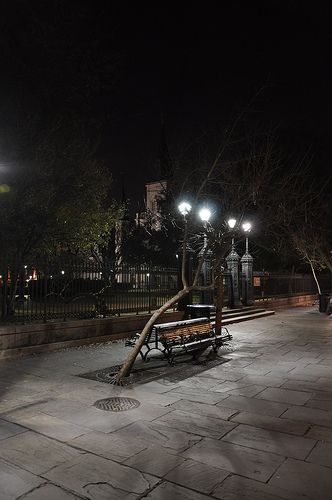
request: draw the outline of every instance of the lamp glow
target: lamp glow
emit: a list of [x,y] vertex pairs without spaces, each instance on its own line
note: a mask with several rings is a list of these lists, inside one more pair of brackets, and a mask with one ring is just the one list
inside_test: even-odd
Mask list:
[[232,229],[235,227],[237,221],[235,220],[237,219],[231,218],[227,221],[229,227]]
[[192,207],[191,206],[189,203],[184,201],[178,205],[178,208],[180,212],[183,216],[187,215],[191,210]]
[[252,226],[250,222],[246,222],[242,224],[242,227],[245,232],[249,232],[251,230]]
[[199,216],[203,222],[208,222],[211,216],[211,212],[208,208],[204,207],[199,212]]

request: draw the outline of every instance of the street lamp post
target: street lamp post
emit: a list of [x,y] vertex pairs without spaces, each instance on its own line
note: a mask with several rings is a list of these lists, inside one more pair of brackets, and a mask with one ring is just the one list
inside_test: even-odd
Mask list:
[[[207,239],[208,223],[210,219],[212,214],[209,208],[203,207],[199,212],[199,216],[203,223],[204,227],[204,244],[202,249],[201,254],[204,260],[202,266],[203,286],[207,286],[211,284],[212,279],[211,278],[211,251],[207,249],[208,242]],[[202,292],[202,304],[211,304],[212,300],[211,296],[211,292],[207,290]]]
[[[184,278],[188,285],[192,285],[192,272],[193,250],[187,242],[184,242],[184,246],[178,254],[178,280],[180,284]],[[187,217],[191,211],[191,207],[190,203],[184,201],[178,205],[178,209],[183,217],[185,226],[185,233],[187,230]],[[178,301],[177,310],[187,312],[187,307],[192,301],[192,294],[190,293]],[[185,259],[184,270],[183,267],[183,259]],[[184,272],[184,276],[182,276],[182,272]]]
[[250,306],[254,304],[253,295],[253,257],[249,253],[248,238],[248,234],[251,229],[251,225],[248,221],[242,225],[242,227],[246,234],[246,250],[244,254],[241,259],[242,275],[243,276],[242,283],[242,295],[243,305]]
[[[248,234],[252,228],[250,222],[245,222],[242,227],[246,234],[246,251],[241,259],[235,249],[234,237],[232,240],[232,244],[230,253],[226,258],[227,267],[229,271],[231,279],[231,285],[229,301],[229,307],[234,308],[241,306],[240,297],[240,277],[239,268],[241,263],[243,277],[242,284],[242,298],[245,305],[253,305],[253,288],[252,284],[253,268],[253,259],[248,250]],[[207,287],[212,284],[211,256],[212,252],[208,248],[208,241],[209,221],[212,214],[210,209],[206,206],[201,208],[198,214],[204,226],[204,244],[199,256],[203,259],[202,268],[203,286]],[[184,201],[178,206],[179,212],[183,215],[185,224],[185,234],[187,234],[187,216],[190,212],[192,208],[190,204]],[[202,304],[209,304],[213,301],[209,290],[202,291]],[[223,286],[223,269],[221,268],[215,272],[218,278],[218,291]],[[237,220],[231,217],[227,222],[229,231],[232,232],[237,224]],[[188,275],[187,266],[183,266],[184,278],[188,285],[191,277]],[[183,248],[183,258],[185,258],[188,248]]]

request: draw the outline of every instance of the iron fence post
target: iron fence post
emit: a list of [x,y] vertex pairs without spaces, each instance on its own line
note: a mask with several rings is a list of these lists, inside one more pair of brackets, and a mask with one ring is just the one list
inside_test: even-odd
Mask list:
[[147,276],[148,294],[148,313],[151,314],[151,274],[151,270],[149,265],[148,271],[149,271],[146,276]]

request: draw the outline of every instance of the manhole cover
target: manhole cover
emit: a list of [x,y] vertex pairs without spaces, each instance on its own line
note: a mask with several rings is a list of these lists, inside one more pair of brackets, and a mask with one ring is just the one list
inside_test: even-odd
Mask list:
[[115,412],[124,411],[136,408],[140,406],[140,402],[137,400],[132,398],[116,397],[112,397],[114,398],[109,398],[96,401],[94,404],[95,407],[102,410]]

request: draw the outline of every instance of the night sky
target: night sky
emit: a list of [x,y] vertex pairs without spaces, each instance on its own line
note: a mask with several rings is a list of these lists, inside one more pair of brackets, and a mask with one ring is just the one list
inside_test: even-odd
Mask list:
[[289,152],[299,156],[309,149],[316,171],[329,172],[331,164],[330,157],[331,129],[330,123],[331,105],[331,60],[329,36],[331,18],[329,10],[316,3],[307,7],[301,2],[235,2],[228,6],[220,5],[217,10],[204,7],[177,10],[162,8],[128,11],[128,25],[121,37],[125,47],[125,64],[117,96],[116,118],[109,137],[110,159],[116,170],[125,174],[127,190],[130,197],[139,194],[139,184],[155,177],[154,169],[158,152],[161,114],[165,117],[167,137],[171,154],[175,156],[191,141],[203,134],[213,134],[229,124],[236,114],[248,104],[257,91],[261,90],[249,113],[248,124],[260,122],[268,127],[276,127],[282,143]]
[[[162,116],[165,122],[169,149],[172,156],[176,157],[192,142],[202,135],[213,136],[225,129],[260,89],[259,95],[250,108],[246,126],[276,127],[282,145],[293,154],[300,155],[310,149],[315,170],[322,173],[330,173],[331,113],[331,46],[329,38],[331,19],[330,10],[321,2],[306,4],[302,1],[232,2],[214,7],[208,5],[171,7],[165,5],[148,7],[141,4],[136,6],[109,7],[109,2],[66,2],[53,0],[49,2],[14,2],[10,17],[3,16],[2,23],[6,24],[5,36],[20,40],[24,34],[27,53],[42,71],[36,72],[32,66],[29,77],[40,89],[51,82],[43,78],[43,59],[39,57],[35,42],[39,30],[27,28],[31,19],[41,27],[54,44],[62,44],[60,31],[52,32],[52,17],[57,9],[61,10],[60,19],[66,19],[68,3],[72,8],[65,31],[83,51],[97,38],[100,61],[110,59],[115,62],[108,83],[102,90],[98,90],[92,101],[92,113],[108,115],[101,132],[101,142],[98,154],[107,162],[114,176],[113,195],[121,197],[121,179],[124,179],[126,193],[134,205],[143,198],[145,182],[155,179]],[[11,45],[13,62],[16,57],[23,58],[19,46],[16,42]],[[54,63],[57,76],[66,73],[59,58]],[[8,76],[2,63],[2,79]],[[66,94],[65,79],[59,85]]]

